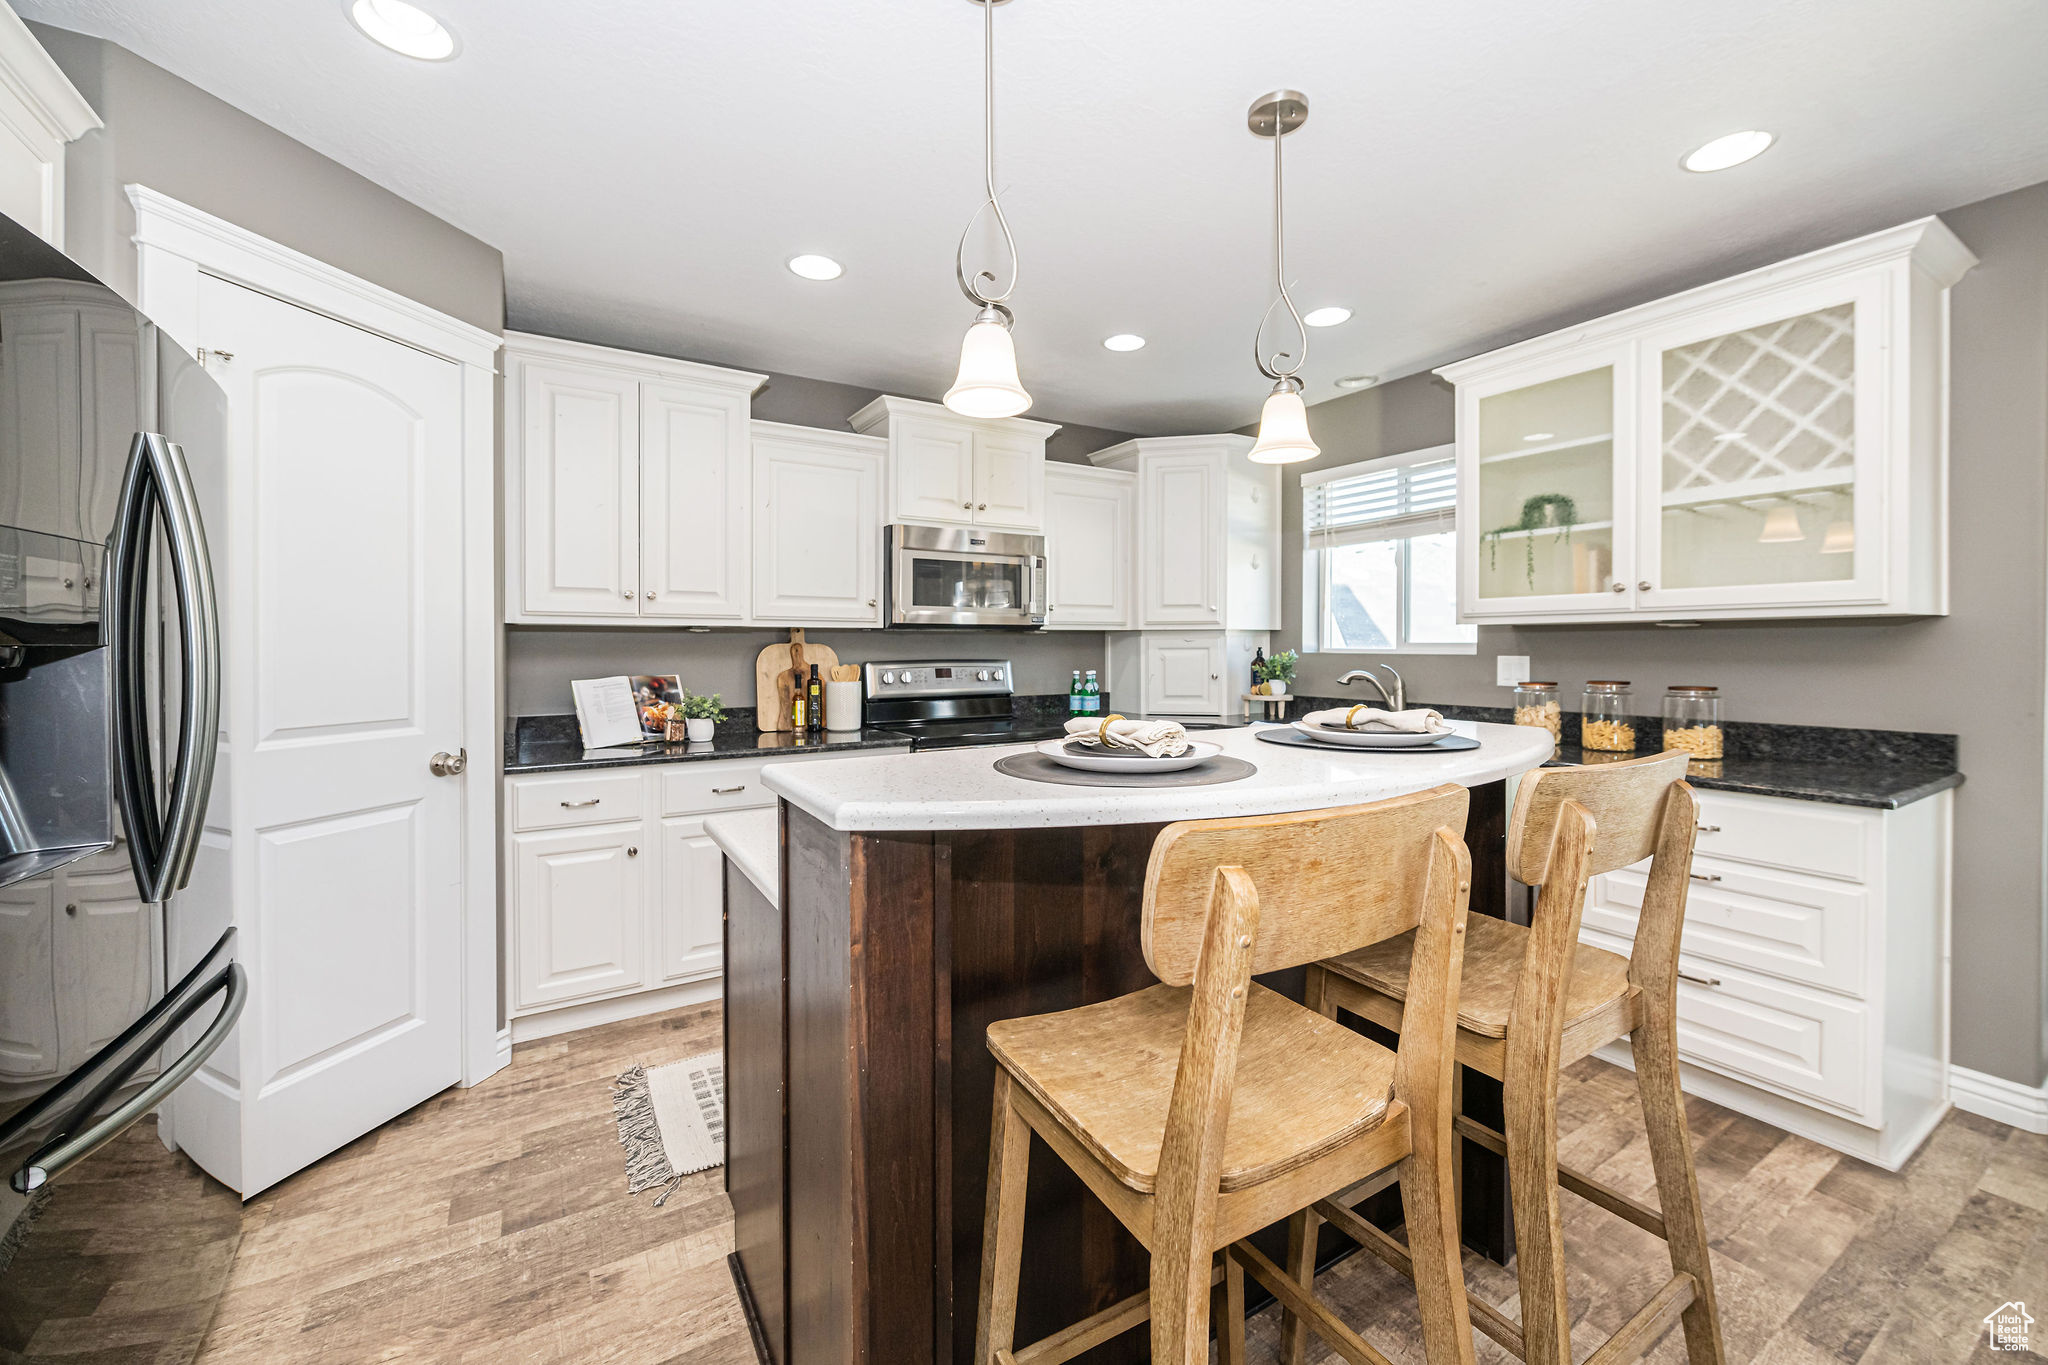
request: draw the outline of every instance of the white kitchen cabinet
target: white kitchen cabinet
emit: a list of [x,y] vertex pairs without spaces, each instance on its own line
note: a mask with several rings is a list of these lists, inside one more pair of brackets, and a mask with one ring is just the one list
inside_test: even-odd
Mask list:
[[1111,632],[1107,642],[1107,676],[1105,684],[1115,710],[1131,714],[1204,719],[1237,719],[1240,714],[1240,695],[1251,686],[1250,665],[1257,650],[1270,647],[1270,636],[1265,632],[1203,631],[1176,632]]
[[507,620],[532,623],[740,624],[748,606],[751,396],[766,380],[760,375],[511,332],[506,341]]
[[1045,522],[1045,444],[1058,425],[1017,418],[985,420],[961,417],[941,405],[885,395],[875,400],[848,419],[855,432],[880,435],[887,440],[887,471],[884,504],[888,523],[965,525],[1030,533],[1042,533]]
[[880,491],[887,444],[883,439],[765,422],[753,423],[752,585],[754,618],[762,622],[804,624],[829,622],[874,627],[881,626],[880,588],[882,529]]
[[1268,631],[1280,628],[1280,477],[1276,466],[1252,464],[1244,458],[1254,443],[1248,436],[1223,435],[1135,439],[1090,455],[1097,466],[1137,475],[1137,581],[1140,628],[1209,627],[1233,631]]
[[[571,772],[512,774],[504,778],[504,853],[508,946],[506,989],[515,1041],[715,999],[723,966],[723,856],[704,831],[703,818],[720,812],[773,806],[776,799],[760,780],[767,763],[804,762],[832,754],[774,758],[740,757]],[[30,1032],[0,1015],[0,1080],[6,1079],[10,1029]],[[10,944],[9,888],[0,892],[0,950]],[[0,972],[11,970],[11,959],[0,959]],[[829,439],[865,439],[824,432]]]
[[663,982],[688,981],[722,971],[723,898],[722,853],[705,832],[701,817],[668,818],[662,822],[658,901],[659,975]]
[[513,836],[509,883],[515,903],[515,1008],[530,1009],[638,987],[644,983],[646,912],[643,879],[645,829],[639,822]]
[[1497,622],[1946,614],[1947,291],[1976,260],[1937,218],[1928,218],[1439,369],[1457,388],[1461,619]]
[[[1945,791],[1892,811],[1728,792],[1700,791],[1700,827],[1681,943],[1677,1039],[1686,1090],[1895,1171],[1949,1108],[1948,1001],[1952,793]],[[1583,940],[1625,955],[1633,942],[1643,897],[1646,863],[1595,877],[1582,918]],[[1623,1043],[1602,1051],[1612,1061],[1631,1063]]]
[[[138,899],[123,849],[114,849],[0,891],[0,1097],[11,1083],[50,1079],[81,1065],[146,1011],[159,985],[156,907]],[[134,1077],[144,1081],[156,1073],[152,1062]]]
[[1135,625],[1136,476],[1129,472],[1053,462],[1045,467],[1045,528],[1048,593],[1046,625],[1047,630],[1124,630]]
[[[132,439],[142,425],[141,339],[133,311],[99,285],[57,280],[0,282],[0,465],[0,523],[53,536],[97,542],[112,523]],[[54,451],[60,458],[26,458],[27,451],[42,457]]]

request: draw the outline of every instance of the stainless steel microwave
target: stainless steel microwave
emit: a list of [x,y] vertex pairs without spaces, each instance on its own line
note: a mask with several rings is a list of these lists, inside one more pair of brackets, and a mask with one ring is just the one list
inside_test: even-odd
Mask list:
[[889,626],[931,626],[1036,628],[1045,625],[1047,585],[1044,537],[963,527],[951,528],[901,524],[887,528],[885,573]]

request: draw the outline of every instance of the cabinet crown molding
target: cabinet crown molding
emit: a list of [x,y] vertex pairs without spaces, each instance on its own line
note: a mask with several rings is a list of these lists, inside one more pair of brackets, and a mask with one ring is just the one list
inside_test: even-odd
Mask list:
[[575,362],[579,365],[597,367],[642,379],[678,380],[719,390],[753,396],[767,386],[770,376],[676,358],[639,353],[600,345],[508,330],[504,335],[504,349],[508,365],[514,359],[537,359]]
[[65,143],[104,126],[102,120],[11,8],[0,7],[0,85],[15,96],[49,136]]
[[1465,384],[1556,350],[1622,338],[1644,329],[1681,321],[1689,315],[1771,293],[1792,281],[1813,282],[1894,262],[1908,262],[1928,275],[1938,289],[1948,289],[1979,260],[1938,216],[1929,216],[1710,283],[1437,368],[1433,373],[1455,384]]
[[985,430],[1002,430],[1043,439],[1060,430],[1060,425],[1019,417],[992,419],[963,417],[938,403],[885,394],[873,400],[848,418],[848,424],[856,432],[868,434],[894,418],[904,416],[930,417],[973,426]]
[[1087,458],[1096,467],[1124,470],[1133,469],[1138,458],[1147,453],[1186,453],[1219,450],[1230,455],[1244,454],[1255,445],[1255,438],[1232,433],[1134,438],[1089,454]]

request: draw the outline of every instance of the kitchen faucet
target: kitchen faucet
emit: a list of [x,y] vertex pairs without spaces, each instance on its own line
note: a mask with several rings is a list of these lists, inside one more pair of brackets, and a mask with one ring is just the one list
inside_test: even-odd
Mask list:
[[1405,688],[1400,674],[1390,665],[1379,665],[1391,679],[1391,690],[1375,671],[1367,669],[1354,669],[1340,676],[1337,681],[1340,686],[1346,686],[1361,681],[1371,684],[1391,711],[1405,710]]

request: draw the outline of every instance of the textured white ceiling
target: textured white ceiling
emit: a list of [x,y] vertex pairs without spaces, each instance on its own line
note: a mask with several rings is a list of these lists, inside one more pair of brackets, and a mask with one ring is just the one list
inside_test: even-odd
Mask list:
[[[1251,98],[1285,84],[1311,97],[1309,125],[1289,141],[1290,265],[1303,305],[1347,304],[1355,319],[1313,335],[1310,400],[1333,396],[1338,375],[1409,373],[1582,312],[2048,178],[2048,4],[2040,0],[1551,0],[1293,0],[1015,0],[996,13],[1003,185],[1023,256],[1016,337],[1037,413],[1147,433],[1233,427],[1254,418],[1264,386],[1251,364],[1250,333],[1267,300],[1269,151],[1243,127]],[[962,0],[425,0],[463,43],[456,61],[421,65],[373,47],[347,21],[342,0],[14,0],[22,15],[116,40],[504,250],[513,323],[712,360],[925,394],[944,389],[970,310],[951,281],[953,243],[979,198],[979,8]],[[1708,177],[1680,172],[1677,157],[1706,138],[1746,126],[1777,131],[1780,143],[1753,164]],[[848,271],[831,285],[797,280],[782,263],[799,250],[832,254]],[[1148,336],[1145,350],[1113,355],[1099,341],[1120,330]]]

